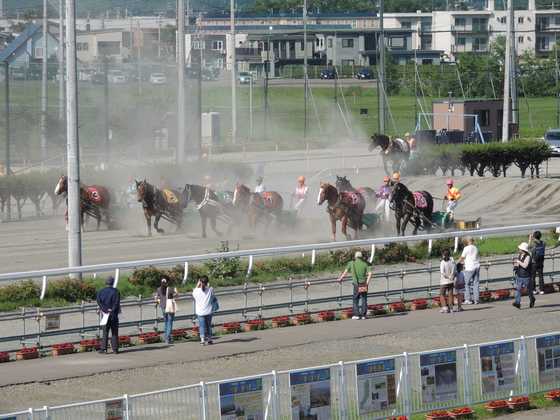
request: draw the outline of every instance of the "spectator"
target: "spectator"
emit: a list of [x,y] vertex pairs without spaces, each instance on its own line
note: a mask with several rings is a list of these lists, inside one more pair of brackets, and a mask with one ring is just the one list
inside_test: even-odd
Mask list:
[[516,277],[516,292],[515,301],[511,304],[518,309],[522,306],[520,305],[522,289],[525,288],[529,297],[530,304],[530,308],[533,308],[535,304],[535,299],[530,281],[531,277],[531,269],[532,263],[527,242],[522,242],[518,247],[520,251],[518,258],[513,260]]
[[213,289],[209,284],[208,276],[204,275],[199,278],[196,288],[193,291],[193,297],[195,301],[195,310],[199,323],[201,345],[210,345],[213,343],[212,338],[212,303]]
[[378,213],[382,212],[382,217],[386,222],[390,222],[390,215],[391,213],[389,200],[390,188],[390,178],[385,176],[384,180],[384,184],[378,191],[376,195],[380,200],[374,210]]
[[540,294],[544,294],[544,272],[543,274],[545,255],[546,243],[540,240],[542,235],[540,231],[535,231],[533,235],[529,235],[529,251],[531,255],[532,259],[531,280],[531,285],[532,289],[536,294],[536,277],[538,273],[539,279],[539,286]]
[[[353,315],[352,319],[357,320],[366,318],[367,306],[367,291],[363,292],[359,292],[359,285],[364,285],[368,286],[373,272],[373,266],[369,269],[368,264],[362,260],[362,252],[358,251],[355,254],[355,259],[347,264],[346,268],[338,279],[339,283],[348,273],[352,273],[353,283]],[[359,304],[361,298],[361,315],[360,317]]]
[[[466,238],[467,244],[463,250],[462,254],[457,262],[462,264],[464,261],[465,275],[465,299],[464,304],[479,304],[479,294],[480,272],[479,254],[477,248],[474,244],[474,240],[472,236]],[[472,284],[472,295],[470,288]]]
[[103,315],[101,323],[102,333],[101,343],[99,353],[102,354],[107,354],[108,343],[109,339],[109,330],[111,333],[111,346],[113,354],[119,354],[118,339],[119,320],[121,312],[120,305],[120,292],[113,287],[114,283],[114,277],[106,277],[106,287],[100,290],[97,295],[97,303]]
[[454,283],[457,300],[457,312],[463,311],[462,304],[465,291],[465,277],[463,271],[463,264],[457,263],[456,267],[455,284]]
[[[440,264],[440,271],[441,275],[440,282],[440,303],[442,307],[440,313],[453,313],[453,292],[454,280],[456,272],[456,266],[454,260],[450,255],[450,250],[444,249],[442,255],[443,258]],[[447,293],[447,305],[445,305],[446,297]]]
[[416,140],[412,137],[410,133],[406,133],[405,136],[407,142],[410,148],[410,151],[411,155],[417,155],[419,150],[418,149],[418,145]]
[[167,344],[172,344],[171,334],[172,330],[173,322],[175,314],[173,313],[166,313],[166,307],[167,299],[179,297],[176,288],[170,287],[170,279],[168,275],[163,275],[161,281],[161,286],[157,289],[158,305],[162,310],[164,325],[164,330]]
[[264,168],[266,164],[266,162],[262,161],[257,167],[255,173],[255,174],[257,177],[261,177],[263,180],[265,177],[265,170]]

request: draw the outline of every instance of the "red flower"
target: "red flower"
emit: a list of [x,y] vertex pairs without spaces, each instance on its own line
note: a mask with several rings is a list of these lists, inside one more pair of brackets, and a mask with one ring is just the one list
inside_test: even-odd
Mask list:
[[5,352],[0,352],[0,357],[4,357],[9,356],[9,353]]
[[488,405],[490,407],[494,407],[505,406],[509,404],[504,400],[493,400],[495,401],[491,401]]
[[369,310],[383,310],[384,308],[384,306],[382,305],[371,305],[366,308]]
[[272,318],[273,323],[274,322],[284,322],[289,321],[289,317],[287,316],[280,316],[282,317],[278,317]]
[[472,412],[471,408],[464,406],[466,407],[459,408],[455,408],[450,411],[450,413],[455,414],[459,414],[470,413]]
[[95,345],[96,345],[100,344],[100,340],[90,339],[92,340],[82,341],[80,344],[84,346]]
[[348,308],[343,311],[346,313],[352,313],[354,312],[353,309],[354,308]]
[[413,304],[427,304],[427,301],[424,299],[415,299],[413,302]]
[[406,416],[407,415],[401,415],[401,416],[397,418],[398,417],[394,416],[387,420],[408,420]]
[[249,320],[245,322],[248,324],[257,325],[263,325],[265,321],[261,319],[257,319],[253,320]]
[[155,332],[153,333],[145,333],[140,335],[139,338],[144,338],[142,339],[149,338],[153,338],[158,337],[159,339],[159,333]]
[[295,319],[299,319],[304,320],[310,319],[311,315],[307,314],[299,314],[295,316]]
[[435,411],[429,414],[428,416],[434,417],[438,417],[449,416],[449,413],[445,410],[438,410],[440,411]]
[[324,312],[319,312],[318,315],[323,316],[333,316],[334,314],[334,312],[332,311],[322,311]]
[[18,352],[21,353],[32,353],[37,352],[37,348],[36,347],[32,347],[28,348],[24,347]]
[[129,341],[130,339],[130,337],[128,336],[118,336],[118,341]]
[[510,402],[514,403],[529,402],[532,400],[528,397],[526,396],[522,396],[520,397],[516,397],[510,400]]
[[229,329],[234,329],[240,327],[240,323],[238,322],[232,322],[230,323],[226,323],[222,324],[222,328]]
[[193,333],[199,333],[200,329],[199,327],[193,327],[192,330]]
[[405,306],[404,302],[394,302],[393,304],[392,302],[390,306],[395,307],[400,307]]
[[52,345],[53,350],[54,349],[65,348],[73,348],[74,346],[74,344],[72,343],[66,343],[62,344],[56,344]]
[[548,397],[559,397],[560,395],[560,391],[556,390],[552,390],[554,391],[551,391],[547,394],[545,395]]

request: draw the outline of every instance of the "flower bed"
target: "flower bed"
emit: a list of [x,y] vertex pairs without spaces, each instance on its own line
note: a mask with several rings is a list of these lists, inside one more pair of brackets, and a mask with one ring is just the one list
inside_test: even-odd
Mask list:
[[289,325],[290,325],[290,319],[288,316],[284,316],[282,317],[276,317],[271,320],[272,327],[283,327]]
[[25,348],[25,347],[16,353],[16,358],[19,360],[23,360],[37,358],[39,357],[39,353],[37,348],[35,347]]
[[318,321],[330,321],[334,320],[334,317],[335,315],[333,311],[325,311],[317,313],[317,317]]
[[509,408],[508,403],[504,400],[495,400],[493,401],[492,401],[485,407],[488,412],[496,412],[507,411]]
[[506,290],[498,290],[493,292],[494,297],[496,300],[500,300],[507,299],[510,297],[510,291]]
[[138,343],[141,344],[148,344],[158,342],[160,342],[160,338],[159,333],[155,332],[153,333],[147,333],[141,334],[138,338]]
[[118,336],[118,341],[119,347],[123,347],[128,346],[131,344],[131,338],[128,336]]
[[531,399],[529,397],[525,396],[520,396],[522,397],[516,397],[512,399],[508,402],[509,409],[516,411],[522,409],[528,408],[529,407],[531,403]]
[[74,344],[72,343],[65,343],[61,344],[56,344],[52,345],[52,354],[55,356],[63,355],[73,353],[74,351]]
[[474,414],[474,411],[469,407],[464,407],[460,408],[456,408],[452,409],[449,413],[451,414],[451,418],[455,419],[466,418],[472,418]]
[[10,357],[9,353],[5,352],[0,352],[0,363],[6,362],[10,361]]
[[447,420],[451,417],[450,413],[445,410],[438,410],[440,411],[435,411],[431,413],[426,415],[426,419],[433,420]]
[[353,308],[348,308],[344,310],[343,309],[342,315],[341,313],[342,318],[349,319],[347,318],[351,318],[354,316],[354,312]]
[[307,324],[311,322],[311,315],[309,314],[297,314],[299,315],[295,315],[292,319],[292,323],[297,325],[298,324]]
[[481,291],[479,295],[479,300],[482,302],[486,302],[490,301],[491,297],[491,292],[489,291]]
[[411,304],[411,310],[419,310],[426,309],[428,306],[428,302],[424,299],[415,299]]
[[241,326],[239,322],[233,322],[229,323],[223,323],[221,327],[222,333],[236,333],[241,331]]
[[408,420],[407,416],[406,415],[402,415],[398,417],[397,416],[393,416],[387,420]]
[[551,391],[545,395],[545,399],[546,399],[549,401],[560,401],[560,391],[554,390],[555,391]]
[[406,307],[404,303],[402,302],[395,302],[390,304],[390,311],[393,312],[404,312],[406,309]]
[[193,327],[191,330],[191,332],[192,336],[196,338],[197,337],[199,337],[200,332],[200,328],[198,327]]
[[433,302],[432,302],[434,306],[439,307],[441,307],[441,302],[439,297],[435,297],[437,298],[433,298]]
[[182,340],[187,338],[188,334],[187,330],[183,329],[177,329],[171,331],[171,338],[174,340]]
[[79,350],[80,352],[95,351],[100,349],[100,340],[96,340],[92,339],[92,340],[83,341],[80,343]]
[[367,307],[367,315],[376,315],[385,314],[386,312],[386,310],[384,306],[382,305],[371,305]]
[[245,326],[245,330],[248,331],[257,330],[263,328],[266,322],[262,319],[256,319],[254,320],[247,320]]

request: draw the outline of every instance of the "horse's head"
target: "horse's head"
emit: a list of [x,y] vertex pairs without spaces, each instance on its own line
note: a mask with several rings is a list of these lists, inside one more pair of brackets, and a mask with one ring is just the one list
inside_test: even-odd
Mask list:
[[337,179],[335,185],[336,188],[342,191],[354,191],[355,189],[351,184],[349,180],[348,180],[345,175],[344,177],[339,177],[337,174]]
[[54,191],[56,195],[61,195],[59,194],[67,193],[68,189],[68,178],[66,175],[62,174],[60,179]]
[[244,197],[247,192],[248,187],[247,187],[242,183],[237,183],[234,192],[232,203],[233,205],[237,205],[238,203],[242,203],[244,199]]
[[375,134],[371,136],[371,139],[368,147],[368,151],[372,151],[379,145],[378,141],[377,134]]
[[390,139],[388,136],[381,134],[375,133],[371,138],[370,145],[369,143],[368,149],[370,152],[378,146],[380,146],[383,151],[384,151],[388,148],[390,143]]
[[395,202],[399,203],[403,201],[406,197],[409,192],[408,188],[405,185],[400,182],[397,182],[392,185],[389,196],[389,201],[391,202]]
[[329,200],[333,194],[333,190],[335,192],[337,191],[336,187],[332,186],[331,184],[325,183],[321,183],[320,185],[318,197],[317,202],[318,205],[322,205],[325,200]]
[[142,202],[144,199],[148,190],[148,186],[151,185],[146,182],[146,179],[142,180],[144,181],[140,181],[136,180],[137,200],[138,202]]

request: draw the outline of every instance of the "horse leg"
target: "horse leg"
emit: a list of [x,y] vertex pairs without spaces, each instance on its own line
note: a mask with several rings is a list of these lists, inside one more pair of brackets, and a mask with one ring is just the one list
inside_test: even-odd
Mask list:
[[146,213],[145,214],[148,230],[148,237],[150,237],[152,236],[151,221],[151,216]]
[[412,234],[415,235],[417,235],[418,230],[420,226],[420,219],[419,217],[415,217],[414,220],[413,225],[414,223],[414,229]]
[[332,230],[331,242],[336,242],[335,236],[336,234],[336,220],[335,218],[331,216],[331,232]]
[[68,209],[64,217],[65,218],[66,228],[66,232],[69,232],[68,217]]
[[165,234],[165,230],[162,228],[160,228],[158,227],[159,221],[161,217],[161,213],[159,213],[155,216],[154,227],[158,233],[163,234]]
[[102,216],[99,210],[95,208],[94,207],[93,211],[95,215],[96,221],[97,219],[97,224],[96,231],[98,231],[100,230],[101,220]]
[[222,232],[218,231],[216,226],[216,222],[217,218],[215,215],[212,217],[210,217],[211,225],[212,230],[216,233],[216,235],[220,237],[223,235]]
[[202,238],[206,238],[207,237],[206,233],[206,229],[207,217],[201,213],[200,213],[202,229]]
[[341,220],[342,225],[341,230],[343,235],[345,236],[346,240],[351,240],[351,234],[350,236],[347,232],[347,228],[348,222],[347,216],[344,216]]

